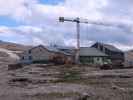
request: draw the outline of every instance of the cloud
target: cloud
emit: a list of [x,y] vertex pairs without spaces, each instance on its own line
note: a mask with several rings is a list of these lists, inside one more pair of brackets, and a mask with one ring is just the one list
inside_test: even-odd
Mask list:
[[63,34],[54,34],[46,29],[38,27],[30,26],[26,26],[10,27],[2,27],[1,25],[0,30],[0,36],[4,36],[6,38],[13,38],[13,40],[11,41],[16,42],[15,40],[22,40],[25,42],[19,41],[17,42],[20,42],[22,44],[30,44],[34,45],[43,44],[47,45],[54,44],[59,44],[64,45],[64,39],[62,38],[63,36]]
[[18,21],[24,21],[27,16],[31,16],[32,10],[31,11],[32,6],[38,2],[37,0],[0,0],[0,15],[3,16],[7,16],[12,18]]
[[[111,43],[123,49],[124,49],[124,45],[127,50],[128,46],[130,48],[133,43],[132,32],[133,34],[133,9],[132,5],[133,1],[131,0],[77,0],[66,0],[55,5],[50,5],[40,3],[39,0],[1,0],[0,3],[1,8],[0,9],[0,16],[6,16],[10,17],[15,20],[23,23],[24,24],[16,27],[0,27],[0,31],[5,31],[2,33],[6,34],[10,34],[8,35],[10,36],[14,35],[14,37],[19,35],[26,38],[25,41],[30,44],[39,44],[41,43],[46,44],[55,43],[63,45],[76,45],[76,29],[75,24],[70,22],[62,23],[59,22],[58,19],[59,16],[64,16],[70,18],[74,18],[78,16],[78,17],[88,19],[89,21],[93,21],[99,24],[104,23],[102,24],[106,24],[105,26],[101,26],[92,24],[86,25],[88,24],[81,24],[81,45],[83,46],[91,44],[94,41],[99,41],[107,43]],[[105,27],[109,25],[113,26],[111,27]]]

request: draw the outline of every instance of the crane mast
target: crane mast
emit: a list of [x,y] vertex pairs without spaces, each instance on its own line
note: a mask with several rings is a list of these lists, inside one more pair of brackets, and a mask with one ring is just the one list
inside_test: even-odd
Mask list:
[[79,60],[80,46],[80,23],[86,23],[88,22],[81,21],[80,18],[76,17],[78,18],[72,19],[61,17],[59,17],[59,21],[62,22],[66,21],[71,22],[75,22],[76,23],[77,33],[77,44],[75,58],[75,63],[79,64]]

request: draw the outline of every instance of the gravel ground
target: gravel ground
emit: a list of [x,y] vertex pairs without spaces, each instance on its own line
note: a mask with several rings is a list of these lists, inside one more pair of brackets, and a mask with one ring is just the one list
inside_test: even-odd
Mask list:
[[87,99],[85,100],[133,100],[133,69],[110,70],[99,70],[98,68],[94,68],[87,66],[73,66],[75,65],[67,66],[56,66],[36,65],[31,65],[25,66],[22,68],[14,70],[8,70],[7,62],[2,62],[0,66],[0,100],[84,100],[85,95],[87,95]]

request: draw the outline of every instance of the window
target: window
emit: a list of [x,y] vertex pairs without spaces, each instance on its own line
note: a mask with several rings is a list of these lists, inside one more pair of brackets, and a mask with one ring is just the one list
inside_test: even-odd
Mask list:
[[108,52],[109,52],[107,48],[105,48],[105,53],[108,54]]
[[113,54],[111,52],[111,51],[106,48],[105,49],[105,53],[109,55]]
[[29,56],[29,60],[32,60],[32,56]]
[[88,60],[89,63],[94,63],[93,57],[89,57]]
[[80,62],[84,64],[90,64],[94,62],[93,57],[85,57],[81,56],[80,58]]
[[24,56],[23,55],[22,60],[24,60]]
[[99,59],[101,58],[97,57],[97,61],[101,60]]
[[31,50],[29,50],[29,54],[31,54]]
[[103,46],[100,46],[100,50],[103,51]]

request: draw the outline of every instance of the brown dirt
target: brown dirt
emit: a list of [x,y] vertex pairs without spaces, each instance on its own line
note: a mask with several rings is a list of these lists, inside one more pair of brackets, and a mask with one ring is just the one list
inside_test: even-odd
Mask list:
[[87,66],[66,65],[62,66],[56,66],[36,65],[28,65],[16,70],[8,70],[7,62],[1,62],[0,69],[0,100],[78,100],[86,94],[88,95],[88,99],[86,100],[133,100],[133,69],[129,69],[109,70],[100,70],[100,69]]

